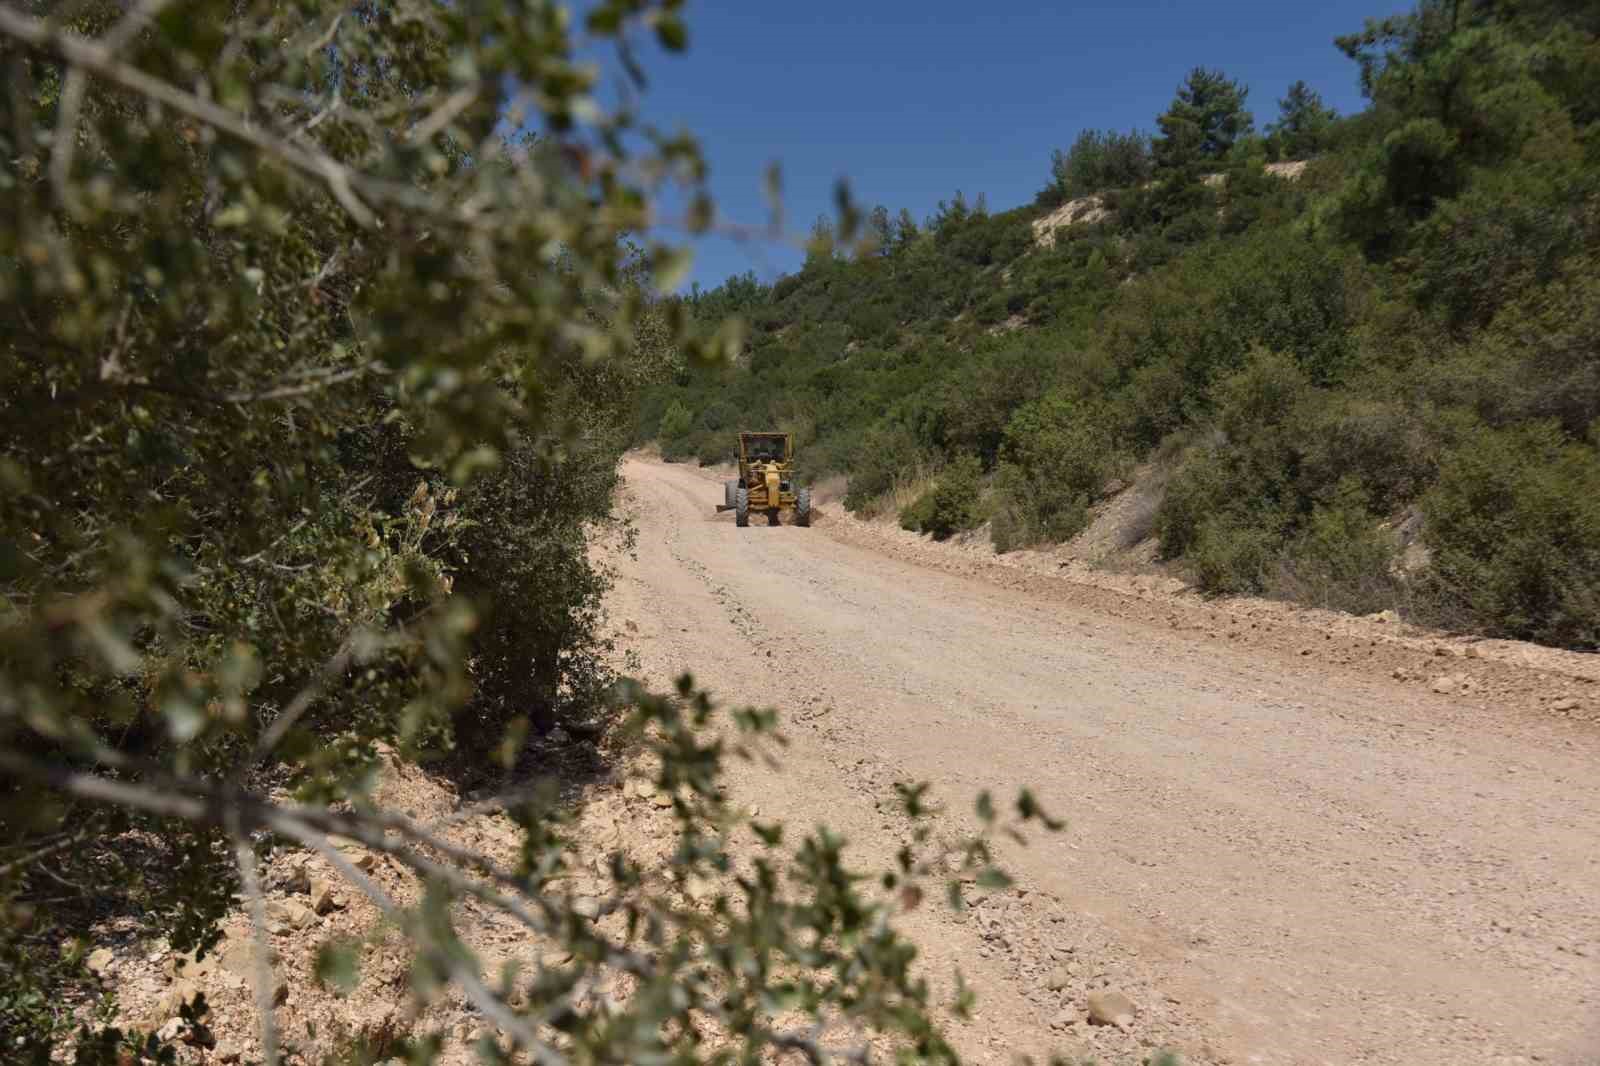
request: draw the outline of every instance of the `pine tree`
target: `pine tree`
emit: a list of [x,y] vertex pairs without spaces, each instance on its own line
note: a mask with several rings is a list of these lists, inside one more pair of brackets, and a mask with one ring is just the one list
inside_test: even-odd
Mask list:
[[894,244],[896,252],[903,251],[914,243],[920,235],[920,230],[909,209],[901,208],[895,225]]
[[1052,179],[1065,199],[1109,190],[1139,186],[1149,180],[1151,173],[1151,149],[1149,136],[1137,131],[1122,133],[1112,130],[1084,129],[1067,152],[1056,149],[1052,156]]
[[893,244],[894,228],[887,207],[881,204],[874,207],[869,213],[867,223],[867,233],[871,240],[874,253],[878,255],[888,255]]
[[1300,79],[1290,86],[1285,97],[1279,101],[1279,119],[1268,126],[1270,155],[1282,159],[1301,159],[1315,155],[1323,149],[1337,114],[1325,104],[1321,96],[1304,81]]
[[821,214],[814,220],[806,247],[805,267],[810,268],[834,260],[837,244],[836,230],[833,220],[825,214]]
[[1244,108],[1248,89],[1218,71],[1197,67],[1189,73],[1168,110],[1157,119],[1161,132],[1154,145],[1158,167],[1169,170],[1224,158],[1239,139],[1253,131],[1253,116]]

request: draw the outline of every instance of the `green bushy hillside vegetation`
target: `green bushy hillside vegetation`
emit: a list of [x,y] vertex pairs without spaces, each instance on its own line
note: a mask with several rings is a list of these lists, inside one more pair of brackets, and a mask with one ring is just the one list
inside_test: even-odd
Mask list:
[[[877,508],[891,491],[933,478],[904,521],[940,534],[989,519],[999,549],[1068,539],[1087,522],[1090,507],[1143,462],[1160,467],[1167,487],[1154,521],[1161,551],[1212,592],[1268,593],[1359,611],[1396,606],[1423,620],[1579,648],[1600,645],[1600,222],[1600,9],[1578,0],[1426,0],[1408,15],[1373,20],[1336,44],[1352,59],[1369,103],[1360,114],[1336,117],[1303,82],[1289,87],[1272,122],[1257,134],[1244,89],[1219,72],[1197,67],[1149,135],[1090,130],[1055,158],[1048,183],[1032,205],[997,213],[958,194],[919,226],[907,212],[872,211],[867,242],[850,255],[812,253],[801,270],[768,286],[746,275],[686,301],[707,320],[737,313],[752,330],[745,357],[732,369],[684,373],[645,394],[635,430],[674,459],[723,460],[733,430],[758,423],[793,430],[809,474],[848,474],[847,507]],[[1047,248],[1034,240],[1033,223],[1054,206],[1093,193],[1105,216],[1073,227]],[[1399,572],[1395,528],[1421,525],[1428,564]],[[1266,170],[1277,160],[1308,161],[1295,181]],[[982,471],[978,500],[963,491],[973,470]]]

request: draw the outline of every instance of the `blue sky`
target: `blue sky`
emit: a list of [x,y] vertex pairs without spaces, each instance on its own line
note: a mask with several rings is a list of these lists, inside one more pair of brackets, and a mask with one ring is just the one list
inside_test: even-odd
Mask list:
[[[1151,128],[1186,72],[1196,65],[1218,67],[1247,85],[1258,126],[1275,116],[1277,100],[1292,81],[1303,77],[1342,113],[1361,107],[1355,68],[1332,44],[1334,36],[1358,29],[1365,18],[1406,10],[1405,0],[1333,0],[1312,4],[1236,0],[1221,4],[1147,0],[1045,5],[1002,0],[977,5],[939,0],[799,0],[689,0],[690,51],[679,57],[652,51],[645,64],[651,78],[642,112],[659,127],[688,129],[698,135],[712,166],[712,186],[723,220],[760,225],[767,219],[762,176],[770,160],[782,164],[787,228],[802,234],[819,213],[831,211],[833,184],[846,176],[861,203],[910,208],[919,221],[959,188],[971,200],[983,192],[994,211],[1028,202],[1046,179],[1051,149],[1068,145],[1082,127]],[[800,265],[798,249],[765,243],[753,249],[723,238],[699,241],[691,278],[707,288],[748,269],[769,280]]]

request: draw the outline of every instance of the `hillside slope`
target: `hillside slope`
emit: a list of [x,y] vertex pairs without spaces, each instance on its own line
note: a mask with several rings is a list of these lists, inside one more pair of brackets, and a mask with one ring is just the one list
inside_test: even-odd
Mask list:
[[1239,88],[1216,72],[1195,70],[1151,137],[1088,132],[1065,154],[1035,205],[995,213],[958,195],[922,224],[879,208],[868,217],[869,243],[848,255],[813,252],[802,270],[768,286],[744,276],[690,300],[699,316],[742,315],[753,335],[744,361],[726,372],[688,372],[645,398],[636,433],[672,458],[725,459],[734,429],[759,423],[793,430],[810,475],[846,474],[851,509],[899,509],[906,524],[938,535],[986,524],[1000,550],[1069,540],[1138,469],[1154,552],[1206,591],[1267,594],[1363,614],[1385,609],[1444,626],[1583,649],[1600,645],[1600,112],[1591,89],[1600,73],[1600,22],[1587,6],[1553,0],[1519,5],[1465,4],[1454,18],[1434,3],[1342,39],[1372,100],[1364,113],[1336,119],[1302,86],[1292,87],[1266,136],[1251,135]]

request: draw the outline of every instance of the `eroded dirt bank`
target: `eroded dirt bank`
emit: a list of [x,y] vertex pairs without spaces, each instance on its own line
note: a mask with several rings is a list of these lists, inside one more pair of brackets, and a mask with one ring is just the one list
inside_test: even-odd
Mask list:
[[[905,827],[879,807],[896,779],[930,779],[958,820],[980,788],[1031,785],[1071,822],[1069,830],[1009,856],[1021,889],[957,919],[928,908],[917,919],[935,973],[959,963],[982,993],[980,1017],[960,1033],[963,1045],[996,1062],[1057,1047],[1120,1062],[1175,1044],[1193,1060],[1276,1063],[1600,1062],[1600,737],[1592,658],[1443,640],[1384,624],[1264,605],[1195,603],[1155,586],[1098,581],[1035,558],[997,563],[826,513],[815,529],[737,527],[712,509],[721,493],[710,473],[633,457],[626,463],[627,501],[641,530],[636,560],[622,560],[611,611],[648,680],[663,681],[689,664],[724,700],[783,708],[793,741],[784,775],[742,769],[738,787],[767,813],[842,827],[870,859],[891,855]],[[1084,1024],[1088,993],[1110,986],[1134,998],[1140,1011],[1128,1030]]]

